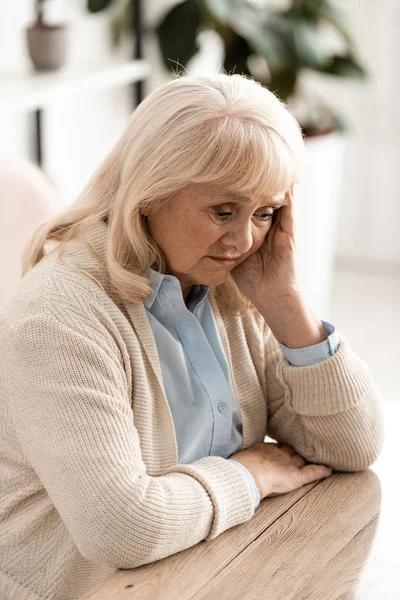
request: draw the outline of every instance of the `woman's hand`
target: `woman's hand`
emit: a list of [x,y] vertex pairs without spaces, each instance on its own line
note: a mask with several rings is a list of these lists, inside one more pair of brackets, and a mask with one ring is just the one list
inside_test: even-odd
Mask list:
[[231,271],[231,275],[242,293],[257,307],[279,302],[283,299],[296,296],[299,292],[298,278],[296,263],[295,222],[293,204],[294,184],[285,195],[286,204],[277,210],[275,219],[261,247],[255,252]]
[[231,275],[242,293],[248,297],[264,318],[276,339],[281,343],[291,348],[299,348],[308,347],[319,343],[327,339],[328,333],[302,294],[299,288],[296,258],[295,223],[293,200],[294,184],[285,195],[286,204],[277,210],[276,218],[260,248],[231,271]]
[[251,473],[260,492],[261,499],[270,496],[274,496],[290,492],[312,482],[329,476],[332,472],[331,468],[323,465],[307,464],[305,459],[296,453],[294,449],[287,445],[281,444],[260,442],[229,457],[243,464]]

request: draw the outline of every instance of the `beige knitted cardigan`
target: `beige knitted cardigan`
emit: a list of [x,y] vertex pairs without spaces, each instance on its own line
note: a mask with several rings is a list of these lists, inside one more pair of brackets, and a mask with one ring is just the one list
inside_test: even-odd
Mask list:
[[[233,464],[218,456],[205,457],[187,465],[177,463],[177,446],[172,417],[165,393],[156,346],[143,304],[119,303],[108,284],[102,260],[106,239],[106,225],[102,223],[92,229],[88,239],[101,258],[95,258],[85,245],[71,244],[66,257],[74,266],[65,265],[53,254],[44,258],[20,283],[17,291],[0,313],[0,524],[0,597],[8,600],[77,599],[84,597],[118,568],[133,568],[162,558],[215,537],[227,529],[250,520],[254,512],[252,496],[244,476]],[[210,299],[232,376],[243,422],[243,449],[263,440],[265,435],[289,444],[309,461],[333,466],[337,470],[349,471],[365,469],[376,460],[383,446],[382,404],[367,367],[341,335],[338,353],[321,363],[305,367],[292,367],[284,358],[276,341],[259,313],[239,318],[221,314],[212,289]]]

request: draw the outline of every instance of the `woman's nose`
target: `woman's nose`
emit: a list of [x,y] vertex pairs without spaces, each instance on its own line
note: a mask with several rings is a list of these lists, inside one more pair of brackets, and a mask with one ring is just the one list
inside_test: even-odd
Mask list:
[[250,250],[253,244],[252,225],[251,221],[246,222],[238,223],[232,226],[228,232],[226,232],[222,239],[222,241],[225,245],[234,246],[239,254],[244,254]]

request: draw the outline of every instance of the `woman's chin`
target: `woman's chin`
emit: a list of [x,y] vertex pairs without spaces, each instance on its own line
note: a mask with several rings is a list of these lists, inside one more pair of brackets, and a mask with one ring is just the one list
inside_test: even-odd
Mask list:
[[203,273],[199,278],[198,284],[202,285],[210,286],[213,285],[218,285],[224,283],[228,277],[231,269],[226,268],[226,269],[215,271],[208,274]]

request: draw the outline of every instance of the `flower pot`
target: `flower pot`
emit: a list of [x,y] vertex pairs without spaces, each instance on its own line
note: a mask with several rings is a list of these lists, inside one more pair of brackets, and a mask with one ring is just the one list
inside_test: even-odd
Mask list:
[[42,22],[37,22],[26,28],[27,43],[29,54],[35,69],[41,71],[56,70],[63,66],[66,60],[68,36],[68,28],[64,25],[47,25]]

